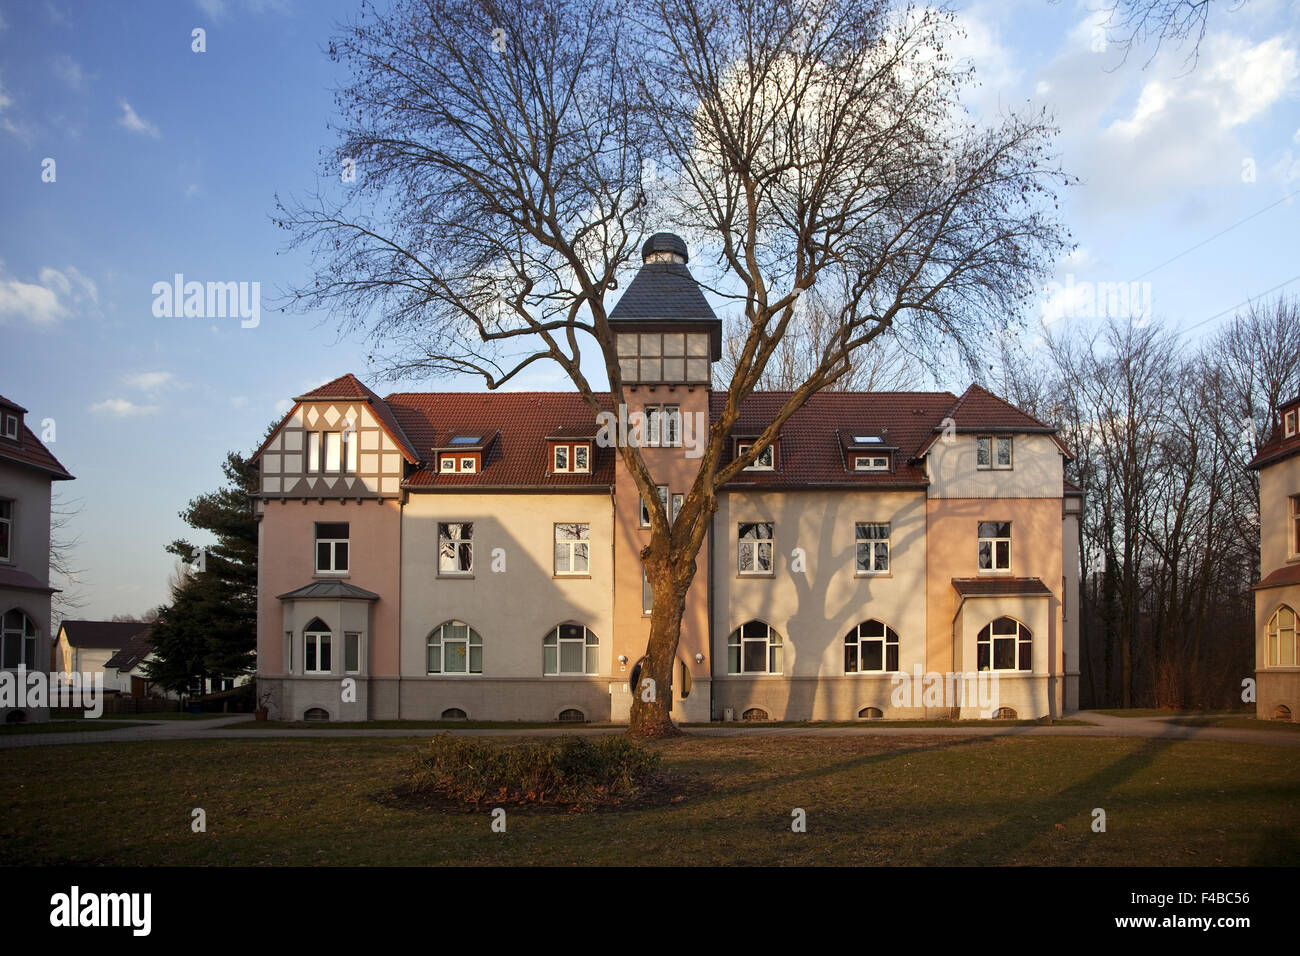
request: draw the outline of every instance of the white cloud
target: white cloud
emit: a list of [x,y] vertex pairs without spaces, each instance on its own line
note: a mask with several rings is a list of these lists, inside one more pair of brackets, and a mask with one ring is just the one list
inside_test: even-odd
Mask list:
[[79,90],[83,88],[86,80],[86,76],[81,66],[68,55],[59,55],[54,59],[52,67],[55,76],[72,89]]
[[293,408],[294,402],[288,399],[281,399],[275,403],[274,410],[275,414],[281,416],[286,415]]
[[97,414],[105,414],[120,418],[126,418],[152,414],[159,410],[159,406],[154,405],[146,406],[138,405],[128,400],[117,398],[112,398],[90,405],[90,412]]
[[119,104],[123,111],[123,115],[119,120],[119,124],[130,130],[147,134],[155,138],[159,137],[160,133],[156,125],[140,117],[125,99],[120,99]]
[[4,276],[3,264],[0,262],[0,323],[10,317],[24,320],[38,326],[49,326],[70,315],[77,309],[98,304],[98,293],[94,282],[69,265],[62,271],[48,267],[41,269],[38,283],[31,283]]
[[161,389],[179,385],[173,373],[162,371],[131,373],[122,376],[123,382],[133,388],[148,392],[155,392]]
[[226,13],[224,0],[195,0],[195,3],[199,10],[211,19],[215,21],[221,19]]

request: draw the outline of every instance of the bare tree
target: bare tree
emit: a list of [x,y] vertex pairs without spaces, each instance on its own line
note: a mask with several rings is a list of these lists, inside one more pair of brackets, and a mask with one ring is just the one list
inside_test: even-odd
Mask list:
[[[1113,0],[1101,8],[1108,12],[1107,24],[1111,29],[1111,39],[1123,48],[1125,59],[1134,47],[1153,41],[1154,46],[1148,65],[1165,43],[1172,43],[1179,46],[1191,39],[1191,48],[1186,62],[1195,65],[1207,27],[1210,8],[1216,4],[1216,0]],[[1246,4],[1246,0],[1231,0],[1230,9],[1239,9]],[[1217,0],[1217,6],[1228,5],[1227,0]]]
[[[964,350],[989,316],[1013,312],[1064,245],[1051,190],[1065,181],[1049,152],[1054,131],[1044,116],[1005,116],[989,127],[973,127],[958,100],[972,73],[954,67],[944,49],[953,18],[931,10],[896,10],[882,0],[586,0],[400,0],[387,12],[367,9],[329,49],[353,74],[340,96],[341,142],[335,161],[355,163],[357,189],[337,202],[321,194],[283,209],[279,220],[318,257],[315,281],[296,291],[300,306],[330,308],[343,324],[371,334],[380,364],[393,374],[474,373],[493,389],[539,361],[559,364],[595,415],[602,406],[582,366],[581,345],[595,341],[615,404],[626,401],[606,301],[647,230],[669,226],[699,242],[693,262],[712,262],[708,285],[741,306],[744,337],[693,482],[671,527],[639,448],[624,444],[617,452],[650,509],[651,535],[641,555],[654,600],[643,675],[669,687],[684,605],[721,488],[765,451],[789,417],[814,394],[849,375],[859,352],[894,325]],[[815,287],[834,303],[818,358],[747,453],[730,459],[725,439],[791,327],[799,297]],[[674,734],[667,694],[632,699],[631,734]]]
[[56,635],[63,619],[85,605],[81,594],[75,587],[81,583],[82,569],[76,567],[75,552],[81,537],[71,533],[72,522],[84,511],[82,500],[65,498],[59,490],[54,490],[51,501],[49,568],[51,586],[58,588],[51,596],[51,633]]

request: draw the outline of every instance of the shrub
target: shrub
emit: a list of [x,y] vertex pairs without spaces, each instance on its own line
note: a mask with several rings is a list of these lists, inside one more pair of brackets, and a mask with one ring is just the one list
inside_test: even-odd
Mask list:
[[580,809],[611,803],[618,803],[637,797],[652,780],[659,765],[659,755],[637,746],[621,736],[575,737],[516,745],[499,745],[441,733],[432,739],[428,754],[418,759],[411,775],[410,788],[413,793],[436,794],[475,805],[489,801],[493,803],[554,804]]

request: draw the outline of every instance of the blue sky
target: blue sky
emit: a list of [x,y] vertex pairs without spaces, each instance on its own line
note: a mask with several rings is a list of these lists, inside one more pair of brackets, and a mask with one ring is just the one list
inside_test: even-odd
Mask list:
[[[81,617],[141,612],[163,601],[173,561],[164,544],[189,532],[176,514],[191,497],[217,487],[226,450],[251,450],[294,395],[350,370],[367,379],[364,343],[340,336],[324,317],[271,311],[279,291],[311,274],[306,254],[288,251],[270,218],[276,197],[311,190],[331,141],[332,88],[346,80],[322,52],[335,22],[353,14],[357,2],[282,0],[102,3],[0,2],[0,392],[30,409],[31,424],[52,417],[57,429],[53,450],[78,479],[60,490],[78,503]],[[1252,0],[1239,10],[1215,8],[1194,69],[1181,51],[1137,51],[1121,66],[1092,2],[957,3],[966,37],[949,50],[972,61],[984,82],[970,103],[981,114],[1028,103],[1051,108],[1063,130],[1059,145],[1065,168],[1085,181],[1069,192],[1062,209],[1079,249],[1057,269],[1060,285],[1130,281],[1273,203],[1272,208],[1147,275],[1154,314],[1197,338],[1220,323],[1203,321],[1290,279],[1286,291],[1300,293],[1296,201],[1285,196],[1300,188],[1300,12],[1281,0]],[[261,282],[264,310],[257,328],[242,328],[239,320],[155,317],[152,286],[178,273],[196,281]],[[1053,289],[1043,314],[1058,321],[1083,320],[1083,300]],[[538,370],[515,387],[564,388],[561,376]],[[206,30],[206,53],[192,52],[192,29]],[[54,182],[41,181],[46,158],[54,159]],[[964,386],[955,369],[943,385]]]

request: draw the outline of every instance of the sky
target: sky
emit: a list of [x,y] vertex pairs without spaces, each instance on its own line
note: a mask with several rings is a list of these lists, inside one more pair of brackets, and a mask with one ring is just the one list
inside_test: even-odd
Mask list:
[[[392,389],[368,372],[364,340],[342,334],[327,316],[278,311],[286,289],[313,274],[309,253],[289,249],[272,219],[277,197],[303,196],[314,188],[332,141],[333,90],[347,79],[323,52],[337,24],[353,16],[359,0],[214,0],[116,3],[32,0],[0,3],[0,394],[29,408],[28,425],[53,424],[51,449],[77,479],[55,487],[73,508],[79,618],[141,613],[164,602],[175,559],[163,549],[178,536],[204,543],[178,516],[189,500],[218,487],[227,451],[252,452],[297,395],[350,370],[383,393]],[[1189,48],[1123,51],[1107,38],[1100,1],[1033,0],[963,3],[953,5],[965,34],[948,51],[973,64],[982,83],[967,101],[980,117],[1011,108],[1047,108],[1060,128],[1059,161],[1081,183],[1067,191],[1060,210],[1076,244],[1034,308],[1049,325],[1093,318],[1090,295],[1100,283],[1141,283],[1130,309],[1146,308],[1194,343],[1252,298],[1281,291],[1300,295],[1300,229],[1300,8],[1283,0],[1215,4],[1196,61],[1188,61]],[[179,274],[192,281],[260,283],[260,320],[156,315],[154,286]],[[566,389],[561,372],[534,367],[512,387]],[[469,381],[405,381],[402,390],[475,388]],[[935,386],[964,389],[964,371],[939,369]],[[194,51],[196,29],[203,29],[204,51]]]

